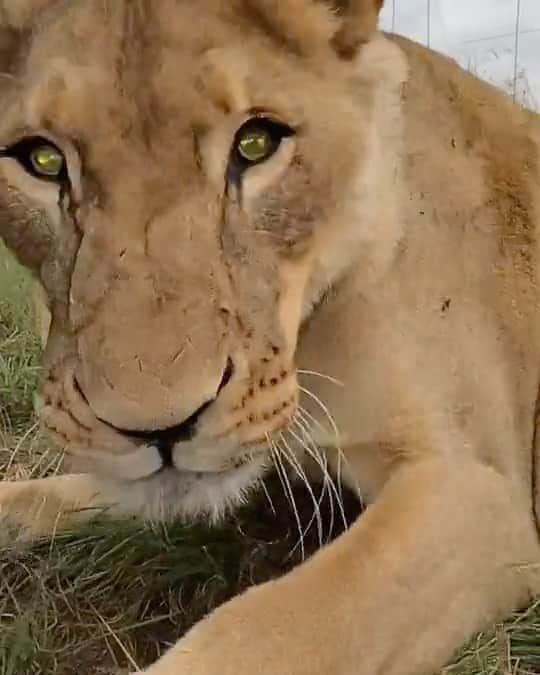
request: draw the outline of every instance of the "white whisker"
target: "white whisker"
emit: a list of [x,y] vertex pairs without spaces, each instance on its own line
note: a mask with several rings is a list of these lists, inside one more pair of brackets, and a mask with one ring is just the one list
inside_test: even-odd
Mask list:
[[327,484],[329,490],[329,494],[331,513],[331,524],[333,529],[334,519],[333,505],[334,503],[333,496],[337,503],[342,521],[345,529],[348,529],[348,522],[345,513],[342,494],[336,486],[333,478],[328,468],[328,461],[326,457],[322,455],[319,449],[314,442],[308,430],[296,416],[293,421],[303,436],[303,441],[291,428],[289,431],[302,445],[311,458],[316,462],[323,472],[323,479]]
[[313,516],[304,530],[304,537],[315,520],[317,524],[317,530],[319,545],[322,546],[323,542],[323,527],[321,514],[320,510],[321,498],[317,501],[312,487],[304,470],[282,432],[280,437],[285,446],[282,450],[284,456],[295,471],[306,487],[310,495],[314,508]]
[[320,451],[321,450],[315,441],[311,432],[309,421],[303,416],[300,407],[296,412],[296,413],[292,421],[299,430],[302,435],[302,439],[299,439],[296,435],[296,440],[301,443],[303,447],[307,450],[305,443],[307,442],[316,456],[313,459],[322,471],[324,479],[326,480],[330,477],[328,459],[325,453]]
[[[312,437],[312,433],[309,433],[310,427],[310,420],[316,425],[318,425],[323,428],[314,416],[313,416],[305,409],[299,405],[296,415],[298,423],[302,422],[302,424],[305,428],[305,430],[311,438],[312,446],[317,447]],[[337,471],[337,484],[340,500],[343,501],[343,489],[342,480],[341,459],[344,455],[340,447],[334,448],[338,456]],[[326,466],[328,466],[328,461],[326,457]]]
[[[337,458],[336,474],[337,482],[341,496],[343,492],[343,466],[346,466],[349,470],[351,475],[355,475],[344,452],[339,443],[339,433],[338,435],[336,446],[331,449],[336,452]],[[308,420],[322,431],[325,432],[324,426],[307,410],[299,404],[297,413]],[[356,493],[363,510],[365,503],[359,488],[356,488]],[[309,425],[305,419],[305,422],[309,428]]]
[[311,370],[297,369],[297,373],[301,375],[318,377],[322,379],[326,380],[338,386],[343,387],[345,386],[343,382],[333,377],[316,371]]
[[270,439],[269,435],[266,433],[266,438],[268,443],[275,468],[286,496],[291,506],[296,522],[299,534],[302,560],[305,560],[305,552],[304,539],[301,521],[292,489],[284,466],[280,456],[280,449],[278,445]]
[[340,447],[340,436],[338,428],[336,423],[327,406],[321,401],[319,397],[306,388],[304,387],[299,387],[299,390],[310,398],[318,405],[325,415],[329,422],[331,426],[335,436],[337,446]]
[[[330,487],[330,483],[332,479],[328,467],[328,460],[324,453],[322,453],[315,442],[311,433],[309,425],[300,415],[298,410],[293,420],[294,425],[300,430],[301,438],[291,429],[289,431],[294,438],[298,442],[320,469],[323,480],[323,489],[321,495],[321,503],[325,494],[328,493],[331,520],[329,530],[329,535],[332,530],[334,523],[334,512],[333,495]],[[310,446],[310,448],[306,446],[307,442]]]
[[272,499],[270,495],[264,479],[260,479],[260,485],[265,495],[265,497],[271,509],[273,515],[276,516],[276,510]]
[[[323,488],[321,494],[321,502],[325,495],[328,495],[330,511],[330,523],[328,529],[327,541],[330,539],[334,526],[335,519],[334,498],[334,492],[332,489],[332,478],[328,469],[328,465],[327,458],[319,450],[311,437],[309,430],[305,428],[299,420],[295,418],[294,423],[303,437],[299,437],[291,428],[289,432],[293,437],[302,447],[307,454],[315,463],[320,469],[323,480]],[[308,442],[312,447],[307,446]]]

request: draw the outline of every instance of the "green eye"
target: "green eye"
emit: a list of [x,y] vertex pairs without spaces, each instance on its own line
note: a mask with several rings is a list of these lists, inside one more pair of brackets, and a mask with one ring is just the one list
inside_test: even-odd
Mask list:
[[29,158],[33,170],[38,175],[50,178],[58,178],[62,173],[65,166],[65,160],[63,155],[54,145],[43,144],[30,149]]
[[234,173],[238,171],[238,176],[251,167],[267,160],[278,150],[283,140],[296,134],[294,129],[279,121],[260,115],[248,119],[238,130],[235,136],[229,167]]
[[22,167],[32,176],[46,180],[58,182],[69,181],[67,162],[62,152],[49,139],[39,136],[28,136],[22,138],[10,146],[0,147],[0,158],[7,157],[17,160]]
[[256,163],[268,158],[274,149],[274,144],[271,136],[269,132],[263,129],[255,129],[247,130],[238,138],[237,149],[240,157],[250,163]]

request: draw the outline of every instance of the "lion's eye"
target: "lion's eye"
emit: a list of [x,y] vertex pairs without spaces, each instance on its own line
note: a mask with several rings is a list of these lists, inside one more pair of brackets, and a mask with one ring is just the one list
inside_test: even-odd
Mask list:
[[46,139],[39,137],[31,137],[22,139],[11,146],[2,150],[3,155],[16,159],[23,167],[27,171],[32,175],[39,178],[57,181],[65,180],[67,177],[67,164],[64,155],[56,146]]
[[294,130],[285,124],[262,116],[257,116],[244,123],[236,133],[231,160],[241,171],[267,160],[277,151],[284,138],[294,135]]
[[254,129],[246,131],[239,139],[237,147],[239,155],[245,160],[251,163],[260,162],[269,156],[273,150],[273,145],[272,138],[266,129]]
[[49,145],[39,145],[32,149],[29,156],[33,169],[37,174],[48,177],[58,177],[62,172],[65,162],[63,155],[55,146]]

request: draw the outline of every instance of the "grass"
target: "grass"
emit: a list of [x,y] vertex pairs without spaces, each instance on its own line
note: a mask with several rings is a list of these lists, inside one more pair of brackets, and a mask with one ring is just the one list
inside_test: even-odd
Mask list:
[[0,411],[2,412],[4,425],[19,427],[24,426],[31,419],[33,404],[33,395],[36,388],[38,376],[38,342],[32,331],[31,312],[27,301],[28,293],[28,278],[6,253],[2,248],[0,254]]
[[[147,665],[205,613],[248,586],[279,575],[299,561],[288,555],[296,539],[296,525],[278,485],[270,486],[277,513],[260,497],[218,530],[176,525],[151,529],[140,526],[102,522],[57,537],[54,543],[40,543],[29,549],[0,550],[0,675],[108,675],[119,669]],[[39,344],[32,331],[31,311],[28,304],[28,278],[0,248],[0,477],[16,478],[42,475],[57,468],[58,458],[47,451],[48,446],[38,432],[33,415],[33,397],[39,374]],[[488,633],[477,637],[458,657],[448,672],[457,675],[523,674],[540,672],[540,606],[535,605]],[[309,517],[309,498],[299,488],[296,495],[305,521]],[[308,551],[316,548],[314,532],[308,543]],[[351,503],[347,509],[353,518],[356,514]]]

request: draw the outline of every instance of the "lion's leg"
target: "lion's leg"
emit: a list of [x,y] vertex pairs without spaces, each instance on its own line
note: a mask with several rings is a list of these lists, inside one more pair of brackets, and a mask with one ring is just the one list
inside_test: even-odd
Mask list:
[[375,502],[349,532],[286,577],[251,590],[216,611],[197,626],[148,671],[148,675],[231,675],[242,673],[297,675],[418,675],[432,673],[444,665],[463,642],[483,626],[527,600],[540,553],[528,504],[502,475],[486,466],[456,456],[451,463],[436,459],[418,460],[397,470]]
[[110,486],[103,483],[90,474],[72,474],[27,481],[0,482],[0,543],[4,545],[18,541],[26,541],[41,537],[51,537],[56,532],[79,525],[93,518],[105,509],[109,510],[115,515],[120,515],[117,498]]

